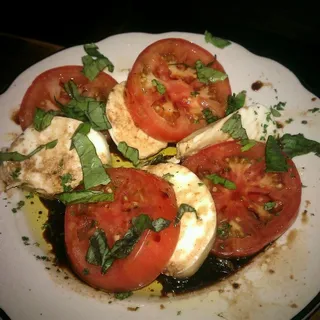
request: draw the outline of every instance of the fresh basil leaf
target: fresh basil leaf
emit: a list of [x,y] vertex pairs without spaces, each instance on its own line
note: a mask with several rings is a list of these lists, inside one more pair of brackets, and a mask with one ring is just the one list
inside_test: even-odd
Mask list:
[[211,33],[206,30],[205,33],[205,41],[208,43],[210,43],[217,47],[222,49],[230,45],[231,43],[230,41],[217,37],[213,36]]
[[152,230],[156,232],[160,232],[162,230],[170,226],[171,221],[163,218],[159,218],[157,219],[152,221]]
[[138,149],[128,146],[126,142],[122,141],[118,144],[117,148],[119,152],[120,151],[122,155],[128,159],[132,162],[134,166],[137,166],[139,162],[139,153]]
[[280,111],[284,110],[285,105],[286,107],[286,102],[281,102],[280,100],[280,102],[273,106],[272,108],[277,110]]
[[233,94],[228,96],[227,104],[226,115],[228,115],[238,110],[244,106],[246,97],[246,91],[244,90],[235,95],[233,92]]
[[87,136],[79,132],[72,137],[72,144],[75,148],[80,160],[83,174],[83,182],[86,190],[96,186],[101,185],[107,185],[110,181],[110,179],[104,168],[102,163],[96,152],[95,146]]
[[129,297],[134,293],[130,291],[127,292],[123,292],[115,293],[114,295],[115,299],[122,300],[123,300]]
[[283,135],[280,139],[281,149],[282,147],[283,152],[289,156],[291,158],[295,157],[296,156],[304,155],[312,152],[316,154],[314,155],[320,156],[320,143],[316,141],[305,138],[303,134],[299,134],[293,135],[287,133]]
[[241,140],[245,141],[246,144],[248,140],[249,140],[246,131],[242,126],[241,118],[241,114],[235,113],[224,123],[221,129],[222,132],[227,133],[235,140]]
[[224,73],[214,69],[210,67],[205,66],[200,60],[197,60],[195,66],[197,74],[197,78],[198,78],[200,82],[207,84],[225,80],[228,76]]
[[89,245],[86,256],[86,261],[91,264],[99,266],[101,266],[104,258],[106,254],[109,250],[105,233],[103,229],[97,229],[94,233],[90,238],[89,241]]
[[65,90],[72,99],[65,105],[60,104],[61,111],[66,117],[75,119],[79,120],[83,122],[88,122],[91,124],[92,128],[99,131],[104,130],[111,129],[111,125],[106,116],[106,103],[102,101],[98,101],[93,98],[89,97],[81,96],[75,83],[71,80],[64,84]]
[[155,79],[152,80],[152,85],[155,86],[158,92],[163,95],[166,91],[166,88],[162,83]]
[[250,150],[255,144],[256,146],[256,141],[254,140],[247,140],[247,142],[241,147],[241,151],[244,152]]
[[227,239],[229,236],[231,228],[231,226],[228,222],[224,221],[220,223],[217,228],[217,236],[221,239]]
[[47,112],[42,109],[38,108],[36,108],[35,117],[34,115],[33,124],[34,128],[38,131],[41,131],[47,128],[51,124],[52,120],[55,116],[59,114],[59,112],[51,110]]
[[288,170],[288,165],[285,157],[281,150],[280,146],[279,145],[274,137],[270,135],[267,140],[266,145],[265,151],[266,165],[266,172],[287,172]]
[[67,192],[56,195],[56,198],[66,205],[76,204],[81,203],[94,203],[108,201],[113,201],[114,199],[114,194],[112,193],[104,193],[100,191],[86,190],[83,190],[79,191]]
[[[154,221],[146,214],[140,214],[140,215],[132,219],[132,226],[121,239],[117,240],[112,247],[104,257],[105,261],[109,261],[107,265],[103,266],[102,273],[104,274],[110,267],[115,259],[123,259],[127,257],[132,251],[135,245],[139,240],[143,232],[148,229],[153,231],[158,232],[166,228],[170,224],[167,220],[160,218]],[[113,259],[111,263],[109,262]]]
[[211,175],[206,175],[206,179],[207,178],[214,184],[219,184],[226,188],[227,189],[231,190],[235,190],[236,188],[236,184],[233,182],[216,174],[209,174]]
[[219,118],[212,113],[211,109],[207,108],[206,108],[202,110],[202,112],[207,124],[209,124],[217,121]]
[[109,73],[114,71],[114,66],[110,60],[102,54],[100,53],[98,49],[99,49],[97,45],[93,43],[89,43],[84,45],[84,49],[87,54],[87,55],[82,57],[83,69],[82,71],[85,76],[91,81],[95,79],[98,74],[106,68],[108,68]]
[[61,181],[61,185],[63,189],[64,192],[70,192],[72,189],[70,185],[68,185],[73,179],[72,180],[72,175],[70,173],[66,173],[68,174],[65,174],[60,177]]
[[265,203],[264,204],[264,210],[269,211],[273,209],[276,205],[276,202],[267,202]]
[[281,115],[281,113],[277,110],[271,107],[270,109],[272,116],[276,117],[280,117]]
[[174,223],[175,228],[179,223],[180,223],[181,219],[185,212],[188,212],[195,213],[196,217],[198,220],[200,219],[195,208],[187,204],[183,203],[179,206],[178,210]]
[[50,142],[49,143],[38,146],[37,148],[27,155],[24,155],[17,152],[0,152],[0,161],[22,161],[26,160],[30,158],[35,154],[42,150],[43,148],[47,149],[51,149],[55,147],[58,142],[58,140],[54,140]]

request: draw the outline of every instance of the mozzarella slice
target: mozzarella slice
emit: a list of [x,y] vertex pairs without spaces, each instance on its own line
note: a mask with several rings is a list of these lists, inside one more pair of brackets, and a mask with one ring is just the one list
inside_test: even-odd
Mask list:
[[[67,185],[73,188],[79,185],[83,178],[82,169],[78,155],[75,149],[70,150],[71,143],[71,139],[75,131],[82,122],[74,119],[56,116],[53,119],[50,126],[39,132],[31,126],[26,129],[12,144],[7,152],[18,152],[24,155],[27,155],[41,145],[46,144],[54,140],[58,139],[57,145],[51,149],[43,149],[28,159],[20,162],[14,161],[5,161],[0,167],[0,177],[6,185],[6,190],[11,188],[20,186],[24,188],[38,193],[46,197],[52,197],[56,194],[63,192],[62,182],[61,177],[67,174],[71,175],[71,180]],[[108,145],[105,138],[101,133],[91,129],[87,136],[94,144],[98,156],[101,160],[103,164],[111,164],[111,157]]]
[[164,163],[156,165],[143,167],[143,169],[160,177],[165,177],[172,185],[176,195],[178,208],[182,204],[187,204],[194,208],[197,212],[197,217],[194,212],[185,212],[180,221],[180,233],[177,245],[174,252],[163,273],[179,278],[191,277],[200,267],[206,258],[210,251],[214,242],[216,226],[216,211],[213,199],[208,189],[195,174],[185,167],[178,164],[168,163]]
[[274,135],[277,130],[276,124],[272,117],[270,114],[270,108],[260,104],[257,104],[246,107],[244,107],[222,119],[196,131],[177,143],[177,157],[180,158],[189,156],[208,146],[226,141],[233,140],[228,133],[224,133],[221,129],[224,124],[232,117],[232,115],[238,112],[241,116],[242,127],[246,130],[248,138],[257,141],[266,141],[269,135]]
[[112,139],[116,145],[123,141],[129,146],[139,150],[139,158],[144,159],[157,153],[161,150],[167,147],[167,143],[153,138],[148,135],[136,126],[125,104],[124,96],[125,90],[125,82],[121,82],[115,86],[109,94],[106,109],[106,115],[112,127],[109,132]]

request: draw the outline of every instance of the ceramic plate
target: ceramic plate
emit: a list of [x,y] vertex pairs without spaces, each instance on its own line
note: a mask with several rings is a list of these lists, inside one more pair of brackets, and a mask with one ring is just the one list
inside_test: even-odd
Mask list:
[[[320,213],[317,205],[320,183],[320,160],[313,153],[294,158],[304,186],[299,216],[290,229],[264,253],[255,258],[248,266],[220,283],[192,294],[162,298],[157,295],[157,288],[145,290],[137,293],[125,300],[115,300],[109,295],[92,289],[76,280],[66,271],[40,257],[47,256],[46,245],[42,238],[40,226],[45,222],[45,211],[35,198],[33,206],[25,199],[24,194],[17,190],[9,194],[1,193],[0,234],[1,255],[0,264],[0,305],[12,320],[21,319],[132,319],[175,319],[180,317],[184,319],[279,319],[290,319],[299,313],[318,294],[320,287],[319,269],[320,265],[319,245],[320,241]],[[99,49],[114,63],[115,69],[112,75],[118,82],[125,80],[130,69],[137,56],[146,46],[159,39],[173,37],[180,37],[194,42],[216,55],[228,74],[233,92],[247,91],[248,103],[258,102],[270,106],[276,104],[280,101],[286,102],[286,106],[279,121],[283,123],[291,117],[294,121],[284,126],[284,132],[295,133],[303,133],[308,139],[319,140],[320,113],[307,111],[320,106],[319,99],[304,88],[294,74],[277,62],[253,54],[235,42],[223,49],[219,49],[205,42],[204,35],[172,32],[160,34],[130,33],[113,36],[98,42]],[[6,147],[21,132],[20,127],[11,120],[13,112],[17,109],[26,90],[36,76],[47,69],[68,64],[81,64],[81,58],[84,54],[83,46],[76,46],[59,52],[37,63],[19,75],[10,87],[0,98],[2,114],[0,120],[0,147]],[[251,84],[258,80],[265,84],[258,92],[251,89]],[[12,210],[21,199],[26,200],[25,206],[15,214]],[[29,241],[23,241],[21,237],[28,237]]]

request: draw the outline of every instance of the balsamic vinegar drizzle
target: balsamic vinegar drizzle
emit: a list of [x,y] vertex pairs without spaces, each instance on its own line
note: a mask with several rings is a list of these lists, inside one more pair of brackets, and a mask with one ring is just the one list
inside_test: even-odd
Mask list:
[[[228,277],[233,274],[253,260],[256,255],[249,257],[233,259],[225,259],[219,258],[213,255],[209,255],[199,270],[192,277],[185,279],[179,279],[161,274],[157,279],[163,286],[162,292],[162,296],[166,296],[171,293],[177,295],[196,291],[212,285]],[[65,268],[71,271],[71,267],[67,257],[64,239],[64,225],[65,205],[57,200],[49,200],[40,198],[41,201],[48,210],[48,217],[47,226],[43,234],[45,239],[52,247],[52,252],[56,259],[55,264],[61,268]]]

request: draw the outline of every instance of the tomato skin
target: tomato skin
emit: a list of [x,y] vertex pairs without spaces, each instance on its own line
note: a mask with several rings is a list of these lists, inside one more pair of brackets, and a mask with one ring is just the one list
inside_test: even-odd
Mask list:
[[[165,63],[162,57],[166,57],[172,55],[176,58],[178,63],[183,63],[190,66],[194,66],[196,61],[200,59],[204,64],[208,64],[214,61],[211,67],[225,73],[224,69],[211,53],[199,46],[186,40],[177,38],[171,38],[157,41],[145,48],[138,56],[128,76],[126,87],[126,105],[135,123],[139,127],[149,135],[158,140],[169,142],[176,142],[182,139],[196,130],[207,125],[202,116],[201,110],[205,108],[210,108],[218,117],[224,117],[227,104],[227,98],[231,93],[231,89],[229,79],[217,82],[208,86],[191,77],[174,77],[169,69],[169,64]],[[159,78],[166,88],[166,92],[163,96],[155,90],[149,88],[146,92],[141,83],[141,77],[145,72],[152,73],[154,77]],[[153,107],[163,97],[172,103],[174,111],[171,120],[170,118],[157,113]],[[202,94],[194,98],[190,94],[202,88],[205,88],[210,89],[210,99],[204,99]]]
[[[130,222],[132,218],[142,213],[148,214],[152,219],[163,218],[173,221],[177,211],[176,199],[173,189],[167,181],[144,171],[130,168],[112,168],[107,170],[112,180],[103,190],[114,189],[115,201],[92,204],[81,204],[67,206],[65,217],[65,240],[67,253],[74,271],[84,282],[95,288],[110,292],[120,292],[138,289],[153,282],[164,268],[172,255],[178,240],[180,229],[171,223],[169,227],[157,233],[149,230],[145,231],[128,257],[116,260],[105,275],[101,274],[101,267],[87,263],[85,258],[89,245],[89,239],[96,229],[100,228],[105,231],[109,247],[126,233],[130,226]],[[86,276],[83,272],[84,268],[90,271]]]
[[[183,164],[197,174],[208,186],[216,205],[217,213],[217,236],[212,249],[213,254],[223,257],[241,257],[251,255],[261,250],[267,245],[282,235],[295,221],[299,210],[301,199],[301,180],[295,164],[291,159],[287,159],[289,168],[288,172],[274,173],[265,173],[265,143],[258,143],[247,152],[241,152],[241,145],[235,141],[231,141],[208,147],[191,156],[184,160]],[[204,177],[211,174],[216,174],[229,180],[236,184],[236,190],[229,190],[220,185],[214,185]],[[240,226],[238,233],[233,233],[232,228],[223,229],[223,227],[230,226],[230,221],[236,222],[235,226]],[[276,206],[268,212],[264,208],[265,203],[272,203]],[[224,237],[223,231],[230,232],[229,236]]]
[[97,98],[101,100],[106,101],[109,93],[113,87],[118,83],[113,77],[101,71],[98,76],[91,82],[86,78],[82,72],[83,67],[75,65],[68,65],[47,70],[37,76],[27,90],[22,100],[18,114],[18,120],[23,131],[32,124],[36,108],[37,107],[47,110],[60,110],[54,99],[54,97],[63,104],[67,103],[70,99],[64,91],[63,88],[63,83],[73,80],[81,90],[83,95]]

